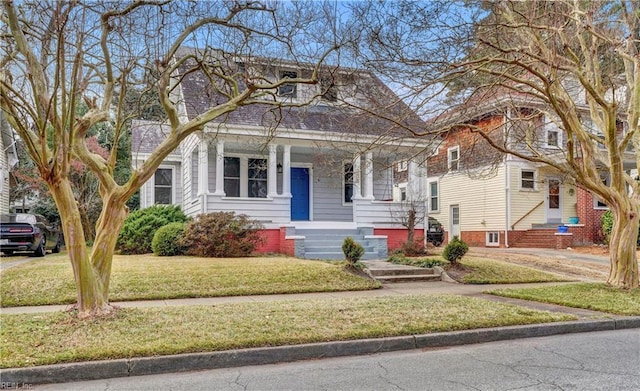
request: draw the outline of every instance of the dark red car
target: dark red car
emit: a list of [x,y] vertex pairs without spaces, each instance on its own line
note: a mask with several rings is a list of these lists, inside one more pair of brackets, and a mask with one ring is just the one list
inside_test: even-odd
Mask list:
[[48,249],[54,253],[60,252],[61,238],[60,230],[49,223],[44,217],[39,215],[18,213],[19,214],[0,214],[0,251],[7,255],[11,255],[15,252],[22,251],[32,252],[34,256],[43,257]]

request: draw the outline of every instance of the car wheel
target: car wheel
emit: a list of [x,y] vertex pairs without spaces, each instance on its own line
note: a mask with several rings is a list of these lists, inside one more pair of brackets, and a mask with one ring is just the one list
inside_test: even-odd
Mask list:
[[56,244],[52,250],[52,253],[59,253],[60,251],[61,246],[60,241],[59,239],[56,243]]
[[2,251],[5,255],[10,256],[14,254],[14,251],[12,250],[2,250]]
[[43,236],[41,241],[38,247],[34,252],[34,256],[39,257],[44,257],[45,255],[46,250],[45,249],[46,238]]

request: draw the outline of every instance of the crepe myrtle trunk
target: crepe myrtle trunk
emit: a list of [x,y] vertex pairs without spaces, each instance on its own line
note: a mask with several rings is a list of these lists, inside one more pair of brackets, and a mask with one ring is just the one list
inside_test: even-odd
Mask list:
[[636,251],[638,232],[640,222],[638,214],[638,205],[632,203],[629,205],[620,205],[610,206],[614,222],[610,238],[609,246],[611,267],[607,282],[610,285],[618,288],[629,289],[638,288],[639,284],[637,252]]
[[108,302],[108,296],[105,292],[103,284],[102,270],[94,267],[87,251],[81,215],[75,199],[70,181],[65,177],[49,184],[49,188],[53,197],[59,212],[62,224],[67,252],[72,265],[77,291],[77,303],[78,315],[81,319],[108,313],[112,310]]

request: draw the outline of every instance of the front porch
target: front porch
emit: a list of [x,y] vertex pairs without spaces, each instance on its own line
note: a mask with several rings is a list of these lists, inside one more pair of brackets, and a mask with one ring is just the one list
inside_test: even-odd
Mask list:
[[[359,150],[352,145],[322,144],[294,143],[275,140],[267,145],[237,139],[227,140],[218,138],[209,141],[201,138],[183,153],[183,210],[190,216],[217,211],[229,211],[247,215],[263,224],[267,243],[258,251],[283,253],[309,259],[343,259],[341,245],[345,237],[350,236],[366,248],[365,259],[385,259],[389,248],[398,248],[400,243],[406,241],[406,229],[402,226],[410,208],[418,208],[424,212],[424,202],[393,201],[394,187],[393,163],[400,150],[396,147]],[[418,199],[424,188],[425,170],[419,163],[410,161],[408,165],[408,181],[410,185],[406,192],[408,199]],[[416,237],[422,237],[422,224],[418,224]]]

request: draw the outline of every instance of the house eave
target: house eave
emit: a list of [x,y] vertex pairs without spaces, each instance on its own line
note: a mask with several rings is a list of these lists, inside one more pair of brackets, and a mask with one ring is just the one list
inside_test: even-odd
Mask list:
[[[272,137],[274,141],[287,142],[297,141],[335,143],[348,143],[362,145],[391,145],[395,147],[426,149],[433,145],[433,141],[417,138],[403,137],[405,138],[380,135],[374,135],[350,133],[326,132],[303,129],[279,128],[273,131]],[[228,136],[259,137],[265,137],[265,132],[271,131],[264,127],[252,126],[249,125],[237,126],[225,124],[209,124],[205,129],[204,133]]]

